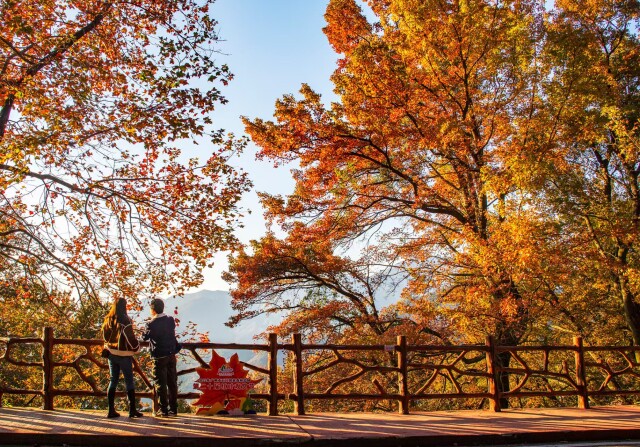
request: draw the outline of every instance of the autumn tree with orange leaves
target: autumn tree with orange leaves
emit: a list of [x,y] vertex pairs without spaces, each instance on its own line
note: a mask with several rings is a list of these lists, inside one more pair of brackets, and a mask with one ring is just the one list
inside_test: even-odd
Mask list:
[[[245,119],[246,130],[261,149],[260,156],[281,165],[294,162],[295,191],[286,197],[262,195],[268,221],[285,232],[281,239],[275,231],[232,258],[227,278],[237,283],[232,293],[239,320],[262,312],[283,311],[288,317],[278,329],[284,334],[303,328],[324,340],[392,339],[399,331],[417,341],[482,342],[491,334],[500,345],[565,341],[573,334],[598,337],[610,332],[614,343],[621,343],[629,332],[637,344],[636,240],[637,215],[638,81],[637,2],[592,1],[587,9],[580,2],[558,1],[553,9],[536,1],[459,0],[455,1],[374,0],[365,2],[375,18],[369,21],[356,0],[331,0],[327,8],[325,33],[340,58],[332,79],[339,101],[328,105],[306,84],[298,96],[286,95],[276,103],[275,120]],[[380,306],[380,299],[395,290],[402,290],[397,304]],[[503,366],[510,363],[509,353],[499,356]],[[501,380],[503,390],[510,386],[506,373]]]
[[[242,147],[211,128],[210,111],[226,102],[219,89],[233,77],[225,65],[215,64],[216,24],[207,11],[211,1],[173,0],[95,1],[11,0],[1,3],[0,26],[0,270],[18,267],[21,275],[41,279],[47,287],[75,291],[80,297],[125,296],[130,298],[167,291],[179,293],[202,282],[201,270],[210,264],[213,253],[231,248],[237,243],[232,233],[239,219],[238,199],[249,186],[246,176],[230,167],[227,159]],[[203,160],[185,158],[182,147],[201,143]]]
[[[287,247],[289,259],[316,277],[329,267],[327,262],[312,264],[304,256],[319,244],[350,259],[359,246],[365,246],[369,278],[386,271],[402,276],[403,296],[409,304],[377,317],[382,328],[409,322],[423,333],[451,340],[483,340],[486,334],[494,334],[502,344],[517,344],[525,336],[531,317],[530,280],[520,267],[544,225],[536,223],[536,211],[525,210],[526,196],[520,194],[508,170],[510,159],[527,144],[517,135],[526,126],[535,100],[537,41],[542,16],[536,2],[452,2],[372,1],[368,3],[380,22],[370,25],[354,0],[333,0],[327,8],[325,33],[334,49],[342,55],[332,79],[341,102],[326,106],[311,88],[303,85],[300,100],[289,94],[276,104],[276,122],[245,119],[247,132],[261,148],[261,156],[281,163],[298,162],[295,193],[286,198],[264,196],[268,216],[290,233],[281,244]],[[233,294],[239,309],[261,303],[278,289],[273,284],[290,284],[297,280],[251,264],[252,259],[238,256],[230,267],[230,276],[240,284]],[[373,318],[355,300],[350,300],[348,313],[365,320]],[[461,317],[456,331],[444,333],[437,323]],[[256,243],[253,252],[261,254],[272,241],[268,238]],[[379,292],[364,280],[359,289],[373,295]],[[279,265],[280,251],[270,263],[263,258],[261,265]],[[304,222],[306,237],[301,237],[295,221]],[[328,293],[346,296],[340,289],[324,286]],[[418,303],[423,312],[406,312]],[[298,299],[291,308],[303,310]]]

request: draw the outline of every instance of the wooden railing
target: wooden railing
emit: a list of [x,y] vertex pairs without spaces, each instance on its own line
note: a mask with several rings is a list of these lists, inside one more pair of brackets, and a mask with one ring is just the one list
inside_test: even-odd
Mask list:
[[[408,414],[411,403],[424,400],[482,399],[488,401],[490,410],[499,411],[509,399],[545,398],[554,400],[572,398],[579,408],[589,408],[589,398],[616,396],[622,398],[640,395],[640,348],[612,346],[584,347],[581,337],[575,337],[572,346],[497,346],[491,337],[483,345],[449,346],[409,345],[405,336],[399,336],[393,345],[342,345],[304,344],[299,334],[293,335],[290,343],[278,343],[276,334],[269,334],[266,344],[184,343],[179,376],[194,374],[196,367],[208,367],[204,353],[214,350],[265,352],[268,358],[260,364],[241,362],[257,378],[265,378],[264,385],[251,395],[252,399],[266,401],[268,414],[277,416],[279,402],[293,401],[296,414],[305,414],[308,402],[324,400],[342,401],[347,400],[396,401],[399,413]],[[42,337],[0,339],[0,406],[4,395],[30,395],[42,398],[44,410],[53,410],[55,397],[105,397],[108,381],[107,362],[99,356],[102,340],[56,338],[52,328],[45,328]],[[137,395],[154,399],[153,386],[147,375],[149,356],[137,355],[134,359],[134,371],[139,382]],[[35,385],[28,381],[34,378],[33,368],[41,371],[41,382]],[[189,392],[178,395],[184,399],[198,398],[199,392]],[[508,375],[509,389],[501,389],[504,375]],[[284,353],[285,365],[278,365],[278,353]],[[509,358],[507,367],[499,363]],[[8,383],[6,377],[12,377],[16,382]]]

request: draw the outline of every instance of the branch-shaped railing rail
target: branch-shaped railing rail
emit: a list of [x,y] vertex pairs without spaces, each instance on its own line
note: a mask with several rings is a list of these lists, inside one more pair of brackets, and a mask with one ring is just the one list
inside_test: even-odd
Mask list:
[[[506,401],[513,399],[576,397],[578,408],[589,408],[589,398],[640,395],[640,347],[601,346],[585,347],[580,337],[575,337],[572,346],[497,346],[490,336],[484,345],[449,346],[409,345],[405,336],[399,336],[393,345],[354,345],[304,344],[299,334],[293,335],[290,343],[278,343],[276,334],[270,334],[265,344],[184,343],[179,377],[193,374],[197,367],[208,368],[207,353],[214,350],[266,352],[266,360],[241,362],[257,378],[266,378],[264,385],[251,395],[252,399],[266,401],[269,415],[278,415],[278,402],[293,401],[295,413],[305,414],[307,402],[317,400],[384,400],[397,402],[399,413],[407,414],[412,402],[433,399],[483,399],[488,401],[490,410],[500,411]],[[53,410],[56,397],[105,397],[108,380],[107,362],[99,356],[102,340],[56,338],[52,328],[44,328],[43,338],[0,338],[0,406],[4,395],[29,395],[42,398],[44,409]],[[152,383],[148,376],[148,356],[135,356],[134,369],[140,388],[138,395],[155,399]],[[6,377],[16,377],[16,371],[33,378],[33,369],[41,378],[39,385],[12,383]],[[193,400],[200,395],[196,392],[183,392],[178,397]],[[278,353],[285,353],[286,367],[278,364]],[[509,389],[504,389],[504,376],[508,377]],[[506,365],[500,364],[506,358],[510,359]]]

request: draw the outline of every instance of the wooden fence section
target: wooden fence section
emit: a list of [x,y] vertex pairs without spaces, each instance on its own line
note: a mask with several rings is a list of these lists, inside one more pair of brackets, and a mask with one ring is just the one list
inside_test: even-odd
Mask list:
[[[599,346],[587,348],[580,337],[575,337],[572,346],[497,346],[490,336],[484,345],[451,346],[409,345],[405,336],[399,336],[394,345],[342,345],[304,344],[299,333],[293,336],[290,343],[278,343],[276,334],[270,334],[266,344],[183,343],[180,376],[193,374],[197,367],[209,368],[205,356],[213,350],[252,352],[258,360],[242,362],[255,378],[265,379],[259,390],[251,395],[252,399],[266,401],[269,415],[278,415],[278,402],[292,401],[296,414],[305,414],[307,403],[316,400],[384,400],[397,402],[399,413],[408,414],[412,402],[433,399],[483,399],[488,401],[490,410],[499,411],[511,399],[547,398],[554,400],[572,397],[579,408],[589,408],[589,398],[640,395],[640,347]],[[55,338],[53,328],[45,328],[42,337],[0,339],[0,406],[3,394],[28,395],[42,398],[44,409],[53,410],[56,397],[105,397],[108,380],[107,362],[98,355],[103,345],[101,340]],[[149,355],[137,355],[134,359],[134,369],[138,383],[137,396],[155,398],[152,384],[147,374],[149,370]],[[178,395],[185,400],[199,397],[196,391]],[[278,362],[279,354],[284,358],[284,366]]]

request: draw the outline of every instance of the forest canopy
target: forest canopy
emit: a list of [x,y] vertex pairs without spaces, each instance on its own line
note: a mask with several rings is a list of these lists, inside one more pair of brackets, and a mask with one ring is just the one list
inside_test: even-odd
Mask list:
[[[260,149],[259,156],[282,167],[294,162],[295,190],[287,196],[261,195],[272,231],[233,256],[226,278],[235,285],[232,293],[238,321],[261,313],[282,312],[287,316],[277,330],[283,335],[299,331],[316,340],[393,340],[397,334],[408,334],[413,341],[446,343],[481,342],[490,334],[501,344],[565,341],[578,334],[591,343],[640,344],[640,288],[637,247],[640,218],[639,100],[640,50],[638,39],[639,2],[559,0],[551,4],[530,0],[367,0],[331,0],[327,6],[325,34],[340,59],[331,78],[338,101],[327,105],[309,85],[303,85],[297,95],[286,94],[275,104],[274,121],[245,117],[246,130]],[[399,297],[396,303],[384,302],[389,295]]]

